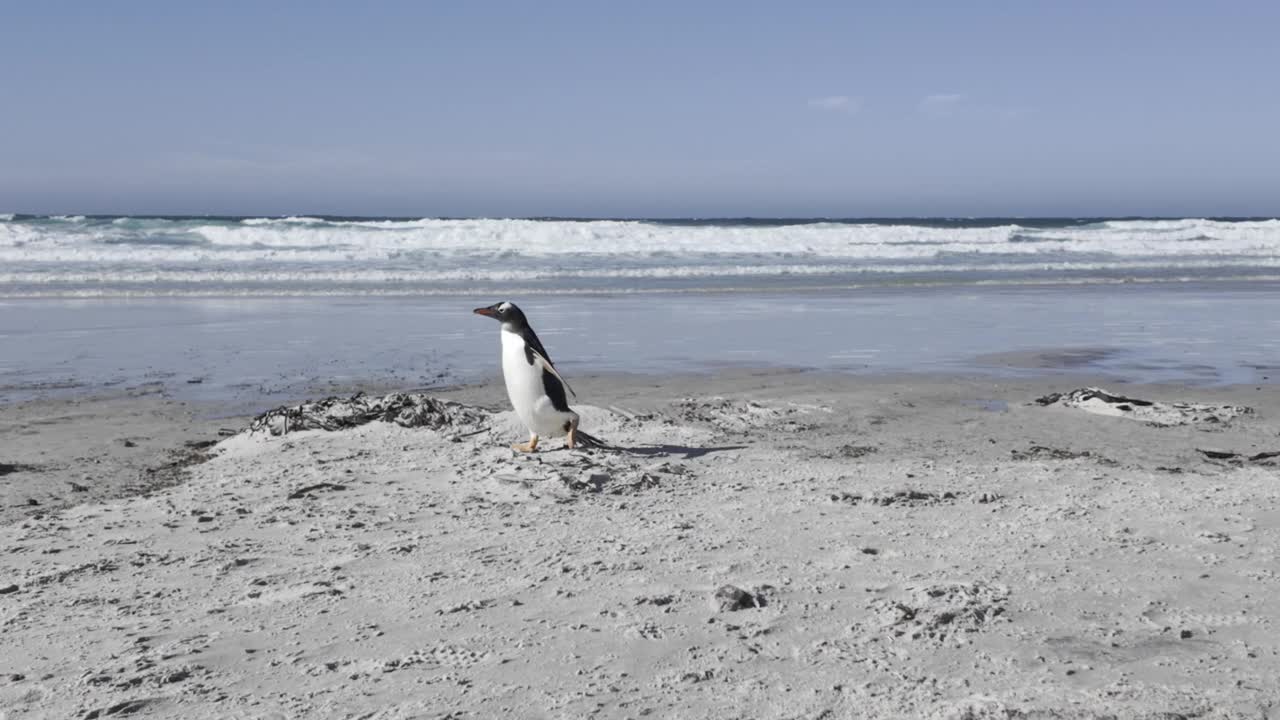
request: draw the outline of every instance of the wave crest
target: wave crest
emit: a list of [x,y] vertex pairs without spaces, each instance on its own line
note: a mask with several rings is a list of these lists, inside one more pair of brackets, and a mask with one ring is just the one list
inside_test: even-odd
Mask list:
[[304,285],[413,285],[522,282],[559,287],[684,283],[707,286],[747,277],[761,286],[790,277],[910,274],[956,278],[998,275],[1005,278],[1043,277],[1054,272],[1120,275],[1126,273],[1252,271],[1280,265],[1280,220],[1227,221],[1202,219],[976,223],[800,222],[795,223],[599,221],[493,219],[326,219],[302,216],[279,218],[21,218],[0,223],[0,296],[34,285],[185,286],[240,284],[286,288]]

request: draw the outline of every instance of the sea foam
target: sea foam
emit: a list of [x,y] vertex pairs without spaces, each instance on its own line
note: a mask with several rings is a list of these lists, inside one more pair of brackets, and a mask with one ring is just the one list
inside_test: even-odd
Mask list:
[[1157,220],[1043,221],[799,222],[464,219],[184,218],[63,216],[36,218],[7,216],[0,230],[0,296],[34,291],[128,288],[130,292],[223,286],[265,292],[381,285],[427,291],[485,284],[535,284],[540,289],[643,289],[645,282],[682,283],[684,288],[719,287],[734,279],[746,279],[760,287],[804,277],[933,276],[944,282],[990,281],[993,276],[1012,282],[1051,279],[1052,273],[1089,274],[1108,280],[1118,275],[1227,277],[1273,269],[1280,263],[1280,220],[1161,219]]

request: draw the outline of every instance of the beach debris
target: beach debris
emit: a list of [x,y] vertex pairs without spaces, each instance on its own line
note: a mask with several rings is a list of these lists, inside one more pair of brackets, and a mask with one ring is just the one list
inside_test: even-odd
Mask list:
[[1011,457],[1015,460],[1025,460],[1042,459],[1065,460],[1084,458],[1090,457],[1089,451],[1078,452],[1048,447],[1041,445],[1032,445],[1026,450],[1011,450]]
[[953,502],[959,497],[959,493],[951,491],[936,493],[908,489],[879,494],[868,494],[843,492],[829,496],[832,501],[854,505],[901,506],[917,506],[934,505]]
[[878,621],[880,629],[889,631],[892,635],[917,640],[946,641],[961,634],[977,632],[1003,616],[1009,595],[1008,587],[978,582],[956,582],[906,587],[896,597],[874,599],[869,608]]
[[13,473],[34,471],[38,469],[36,466],[14,463],[10,463],[0,462],[0,476],[7,475]]
[[731,612],[765,606],[762,598],[736,586],[726,584],[717,589],[711,600],[712,609],[718,612]]
[[709,681],[715,678],[715,671],[711,669],[706,669],[699,672],[692,671],[681,673],[678,679],[679,681],[694,684]]
[[1118,465],[1116,461],[1096,455],[1089,451],[1072,451],[1041,445],[1031,445],[1027,450],[1011,450],[1011,459],[1019,461],[1042,460],[1059,460],[1092,459],[1104,465]]
[[874,446],[846,444],[830,452],[818,454],[818,457],[829,458],[843,458],[854,459],[864,457],[875,453],[880,450]]
[[395,393],[379,397],[358,393],[348,398],[330,397],[293,406],[283,406],[266,412],[254,418],[248,429],[249,435],[263,432],[276,436],[304,430],[317,430],[336,431],[358,427],[374,421],[390,422],[405,428],[423,427],[434,430],[453,428],[480,431],[488,422],[490,414],[482,409],[432,397],[421,393]]
[[490,608],[497,604],[495,599],[480,599],[478,600],[466,600],[462,602],[437,609],[435,614],[439,615],[452,614],[462,612],[473,612]]
[[144,710],[151,705],[160,702],[163,698],[141,698],[128,700],[105,707],[92,710],[83,715],[83,720],[94,720],[107,717],[119,717],[136,714]]
[[1054,393],[1035,399],[1036,404],[1043,406],[1059,405],[1065,407],[1077,408],[1091,413],[1116,417],[1124,417],[1163,427],[1193,424],[1222,424],[1240,416],[1253,413],[1252,408],[1232,405],[1214,405],[1194,403],[1166,403],[1132,398],[1114,394],[1100,388],[1090,387],[1062,393]]
[[0,587],[0,595],[10,594],[18,591],[20,587],[16,584],[11,584],[4,587]]
[[310,496],[311,493],[322,490],[331,490],[336,491],[345,490],[346,486],[341,484],[328,482],[323,482],[303,487],[293,491],[288,495],[288,499],[298,499]]
[[67,481],[71,488],[72,492],[82,493],[83,492],[87,492],[91,489],[87,486],[73,481]]
[[1270,467],[1280,465],[1280,451],[1261,452],[1251,455],[1229,451],[1200,448],[1196,450],[1207,459],[1221,461],[1237,467],[1242,467],[1247,464],[1252,464]]

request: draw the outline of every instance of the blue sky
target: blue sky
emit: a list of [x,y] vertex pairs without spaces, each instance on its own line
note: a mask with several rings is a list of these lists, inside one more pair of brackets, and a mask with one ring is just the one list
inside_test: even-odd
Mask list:
[[1095,214],[1272,215],[1280,213],[1280,3],[1272,2],[551,2],[0,2],[0,211],[136,213],[663,216],[1091,215]]

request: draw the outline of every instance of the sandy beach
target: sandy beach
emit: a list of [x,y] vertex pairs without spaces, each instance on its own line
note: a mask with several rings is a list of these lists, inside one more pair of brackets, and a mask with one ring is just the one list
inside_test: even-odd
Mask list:
[[1280,184],[1279,3],[1137,3],[8,3],[0,15],[0,695],[1,720],[1280,720]]
[[[487,382],[396,400],[385,418],[341,429],[284,430],[278,419],[248,434],[249,418],[202,419],[190,406],[150,395],[31,402],[5,408],[0,583],[0,717],[368,718],[839,718],[852,717],[1057,718],[1271,718],[1279,698],[1280,404],[1272,386],[1125,385],[1088,376],[1012,379],[737,370],[690,376],[609,375],[574,379],[585,427],[616,447],[571,452],[552,441],[530,456],[508,448],[524,438],[499,383]],[[1100,385],[1117,394],[1183,407],[1054,394]],[[328,409],[332,420],[383,401],[367,398]]]

